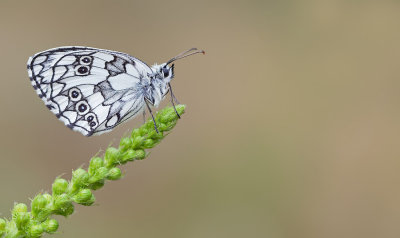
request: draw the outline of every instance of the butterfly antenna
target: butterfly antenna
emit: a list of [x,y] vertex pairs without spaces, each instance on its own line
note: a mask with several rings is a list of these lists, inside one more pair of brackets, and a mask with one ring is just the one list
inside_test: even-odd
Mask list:
[[205,51],[203,50],[199,50],[196,48],[192,48],[188,50],[181,53],[169,60],[166,64],[167,65],[179,59],[180,59],[196,54],[200,53],[205,54]]

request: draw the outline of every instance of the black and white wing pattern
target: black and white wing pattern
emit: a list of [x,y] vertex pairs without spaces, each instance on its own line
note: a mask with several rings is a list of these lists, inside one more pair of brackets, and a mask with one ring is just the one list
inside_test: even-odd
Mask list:
[[84,47],[61,47],[41,52],[29,58],[27,65],[29,76],[33,86],[39,96],[53,113],[70,128],[87,136],[99,134],[112,130],[117,125],[138,114],[143,110],[145,105],[143,87],[144,76],[152,72],[151,68],[143,62],[133,57],[123,53],[113,51]]

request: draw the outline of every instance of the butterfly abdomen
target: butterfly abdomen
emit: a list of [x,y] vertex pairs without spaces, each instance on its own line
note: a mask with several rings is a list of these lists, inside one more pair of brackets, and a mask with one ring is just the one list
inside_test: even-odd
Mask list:
[[168,84],[164,81],[161,79],[153,78],[155,79],[152,79],[150,84],[149,85],[145,90],[145,97],[154,107],[158,107],[158,106],[168,92]]

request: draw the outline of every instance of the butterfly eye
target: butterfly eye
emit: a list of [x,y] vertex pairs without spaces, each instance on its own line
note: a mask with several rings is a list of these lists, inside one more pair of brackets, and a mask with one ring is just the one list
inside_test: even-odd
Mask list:
[[71,100],[72,101],[79,101],[82,97],[82,95],[79,89],[77,88],[71,88],[69,91],[69,97]]
[[94,127],[98,124],[97,123],[93,121],[92,122],[91,121],[89,125],[91,126],[89,127]]
[[164,78],[169,76],[169,69],[165,68],[162,68],[163,72],[163,74]]
[[80,58],[80,63],[83,65],[89,65],[91,63],[92,59],[90,56],[84,56]]
[[86,101],[80,101],[76,104],[75,109],[78,113],[80,115],[85,115],[88,111],[89,113],[90,107]]

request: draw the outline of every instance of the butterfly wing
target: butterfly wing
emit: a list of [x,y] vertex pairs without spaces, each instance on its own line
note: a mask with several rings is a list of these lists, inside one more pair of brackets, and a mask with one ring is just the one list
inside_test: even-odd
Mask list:
[[144,107],[143,76],[152,72],[151,68],[141,61],[124,53],[87,47],[61,47],[41,52],[29,58],[28,63],[28,73],[34,88],[39,96],[53,113],[70,128],[87,136],[95,135],[110,131],[116,126],[139,113]]

